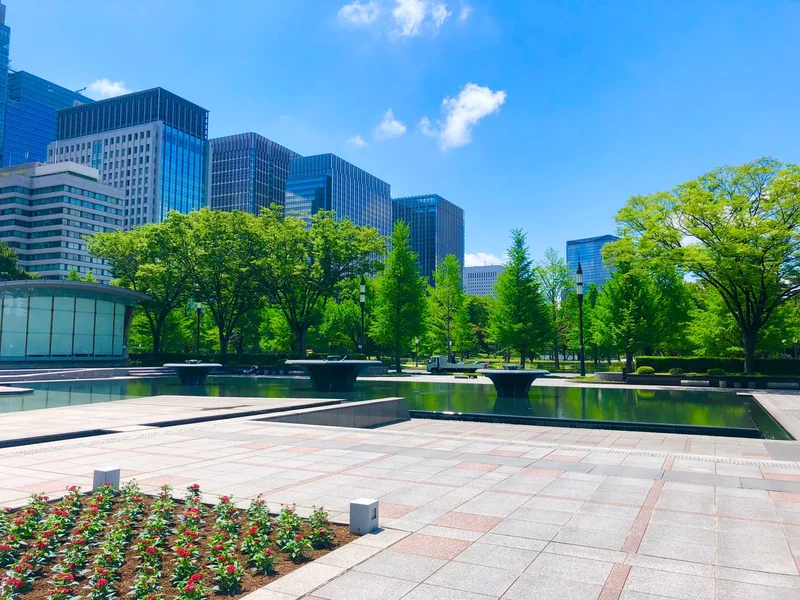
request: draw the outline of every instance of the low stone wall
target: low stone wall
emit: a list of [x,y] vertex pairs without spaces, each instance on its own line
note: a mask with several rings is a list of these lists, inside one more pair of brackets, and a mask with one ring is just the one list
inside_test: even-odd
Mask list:
[[316,407],[283,412],[256,420],[262,421],[359,428],[367,428],[378,427],[410,419],[406,398],[387,398],[358,402],[348,402],[332,406]]
[[594,376],[597,381],[623,382],[623,374],[620,372],[595,372]]

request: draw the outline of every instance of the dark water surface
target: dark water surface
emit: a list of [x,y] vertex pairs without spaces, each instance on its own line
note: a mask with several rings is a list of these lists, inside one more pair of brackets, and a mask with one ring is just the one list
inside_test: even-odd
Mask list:
[[492,385],[444,382],[382,381],[363,379],[358,381],[353,393],[324,394],[313,392],[307,379],[231,377],[210,377],[205,388],[183,388],[172,378],[82,381],[24,384],[36,390],[33,395],[0,397],[0,413],[112,401],[164,394],[175,395],[205,395],[215,397],[287,397],[343,398],[349,400],[364,400],[395,396],[406,397],[410,410],[462,413],[479,413],[485,415],[548,418],[588,421],[609,421],[642,424],[668,424],[682,426],[738,428],[773,439],[791,439],[751,396],[730,393],[689,390],[672,391],[643,389],[555,387],[536,385],[531,388],[529,400],[498,399]]

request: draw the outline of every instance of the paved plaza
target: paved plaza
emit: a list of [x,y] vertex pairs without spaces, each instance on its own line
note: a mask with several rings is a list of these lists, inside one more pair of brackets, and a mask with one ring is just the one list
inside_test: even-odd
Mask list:
[[[198,482],[212,502],[217,494],[230,493],[243,504],[262,493],[274,510],[282,503],[295,503],[304,511],[322,504],[337,522],[347,522],[349,501],[361,497],[380,499],[382,531],[361,538],[255,593],[252,600],[380,600],[596,599],[653,600],[660,599],[800,599],[800,443],[748,439],[423,420],[413,420],[374,430],[364,430],[259,422],[257,417],[239,417],[215,422],[160,428],[145,428],[109,435],[0,450],[0,504],[20,506],[32,492],[59,493],[68,483],[90,487],[93,467],[117,466],[149,492],[168,482],[181,494],[185,485]],[[800,398],[786,395],[776,399],[790,409]],[[33,411],[43,420],[57,411]]]

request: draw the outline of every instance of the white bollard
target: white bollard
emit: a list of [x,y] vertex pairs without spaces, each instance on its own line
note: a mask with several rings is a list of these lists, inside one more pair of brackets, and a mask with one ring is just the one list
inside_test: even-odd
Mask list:
[[98,490],[100,488],[109,483],[115,488],[119,488],[120,482],[120,469],[112,467],[105,467],[103,468],[95,469],[93,477],[93,492]]
[[361,498],[350,502],[350,532],[356,535],[363,535],[379,529],[379,501],[371,499]]

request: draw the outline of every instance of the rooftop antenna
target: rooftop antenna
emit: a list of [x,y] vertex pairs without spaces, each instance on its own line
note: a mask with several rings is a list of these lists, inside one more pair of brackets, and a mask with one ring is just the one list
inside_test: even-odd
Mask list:
[[77,90],[75,90],[75,93],[79,93],[84,92],[87,88],[88,86]]

